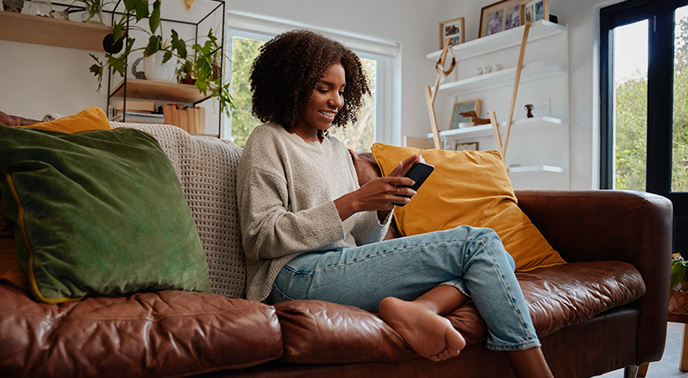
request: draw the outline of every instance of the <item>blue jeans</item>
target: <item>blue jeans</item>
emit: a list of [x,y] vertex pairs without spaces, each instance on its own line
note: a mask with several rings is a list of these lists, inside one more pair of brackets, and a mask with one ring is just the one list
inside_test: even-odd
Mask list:
[[377,312],[379,303],[383,298],[391,296],[407,300],[412,300],[440,284],[453,286],[472,300],[488,327],[487,347],[494,350],[508,351],[529,349],[540,345],[529,315],[527,306],[514,272],[514,261],[505,250],[501,241],[495,232],[490,229],[461,226],[453,229],[383,241],[352,248],[306,253],[291,260],[279,273],[267,302],[272,303],[296,299],[314,299],[355,306],[371,312]]

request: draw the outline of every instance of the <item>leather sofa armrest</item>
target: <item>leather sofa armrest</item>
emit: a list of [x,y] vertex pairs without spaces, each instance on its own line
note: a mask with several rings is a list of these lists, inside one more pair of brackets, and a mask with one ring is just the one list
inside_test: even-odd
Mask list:
[[592,190],[588,191],[516,191],[519,205],[555,249],[569,262],[578,261],[617,260],[632,263],[643,277],[647,290],[645,295],[634,304],[640,311],[638,337],[638,363],[659,360],[663,353],[666,329],[672,246],[673,210],[671,202],[665,197],[648,193],[629,191]]

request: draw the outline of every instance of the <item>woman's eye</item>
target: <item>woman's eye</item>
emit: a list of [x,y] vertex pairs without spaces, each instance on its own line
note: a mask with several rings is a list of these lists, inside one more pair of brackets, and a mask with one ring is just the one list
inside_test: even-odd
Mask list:
[[329,90],[323,89],[317,89],[317,91],[323,94],[326,94],[328,91]]

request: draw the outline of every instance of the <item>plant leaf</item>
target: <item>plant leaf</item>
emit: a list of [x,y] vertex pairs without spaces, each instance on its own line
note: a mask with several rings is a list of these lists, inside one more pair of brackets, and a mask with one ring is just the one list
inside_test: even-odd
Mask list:
[[125,7],[128,12],[133,11],[138,6],[141,1],[142,0],[124,0]]
[[171,59],[173,55],[171,51],[166,51],[163,57],[163,64],[167,62]]
[[688,271],[688,263],[684,260],[677,260],[672,263],[671,272],[671,276],[670,289],[674,289],[677,285],[682,283],[686,280]]
[[153,5],[153,9],[150,15],[149,22],[150,29],[151,33],[155,34],[156,31],[160,25],[161,12],[160,8],[161,4],[160,0],[156,0]]
[[158,35],[152,35],[149,37],[149,41],[144,51],[144,56],[146,57],[150,56],[154,54],[158,51],[160,50],[162,42],[162,37]]
[[137,22],[144,18],[148,17],[149,15],[149,7],[148,0],[142,0],[137,4],[136,9],[136,20]]
[[115,42],[119,40],[122,36],[122,25],[118,24],[114,26],[113,31],[113,38]]
[[178,55],[181,59],[186,59],[187,55],[188,55],[187,51],[186,44],[182,39],[180,39],[176,30],[172,29],[171,32],[172,36],[171,37],[171,48],[172,50],[176,50]]

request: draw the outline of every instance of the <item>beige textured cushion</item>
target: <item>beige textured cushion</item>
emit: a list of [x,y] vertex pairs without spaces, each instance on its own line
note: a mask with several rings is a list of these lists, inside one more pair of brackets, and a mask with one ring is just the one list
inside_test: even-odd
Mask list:
[[235,187],[236,183],[236,170],[242,149],[229,141],[210,137],[192,136],[176,126],[111,122],[113,127],[130,127],[150,133],[158,140],[161,146],[170,159],[177,175],[198,230],[202,245],[206,253],[208,263],[211,292],[229,297],[244,298],[246,276],[245,259],[241,243],[241,236]]

